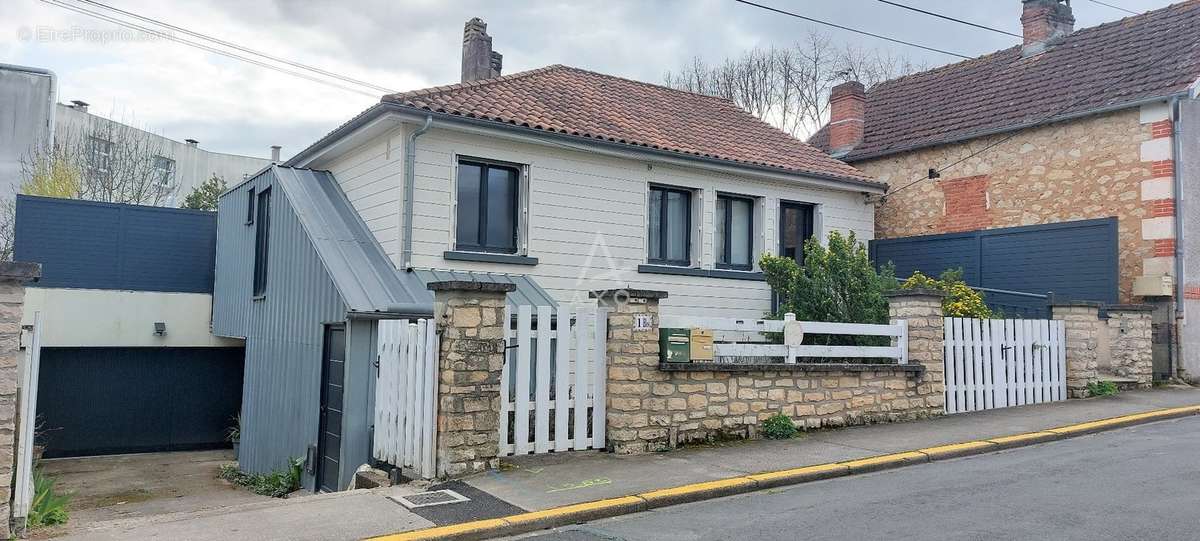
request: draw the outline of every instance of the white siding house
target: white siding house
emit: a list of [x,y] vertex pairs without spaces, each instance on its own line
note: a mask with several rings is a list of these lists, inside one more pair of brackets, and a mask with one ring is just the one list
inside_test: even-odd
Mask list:
[[[843,185],[815,176],[789,175],[646,154],[562,143],[496,129],[434,121],[432,128],[417,139],[414,167],[412,249],[411,267],[528,274],[561,303],[588,302],[588,290],[625,287],[669,291],[663,306],[664,313],[703,313],[731,317],[759,317],[771,309],[771,290],[756,272],[723,271],[716,266],[714,211],[718,194],[749,196],[753,202],[753,261],[764,252],[779,253],[780,201],[814,205],[814,234],[823,240],[829,231],[854,232],[861,241],[873,238],[873,211],[864,194],[877,191],[861,185]],[[393,113],[343,138],[325,153],[309,153],[294,165],[331,171],[384,250],[399,267],[403,265],[404,157],[409,135],[420,126],[420,118]],[[465,261],[456,256],[456,183],[459,161],[464,158],[516,165],[522,172],[522,218],[518,239],[518,255],[536,259],[536,264],[476,261]],[[648,265],[649,188],[658,185],[691,190],[690,263],[684,269]]]

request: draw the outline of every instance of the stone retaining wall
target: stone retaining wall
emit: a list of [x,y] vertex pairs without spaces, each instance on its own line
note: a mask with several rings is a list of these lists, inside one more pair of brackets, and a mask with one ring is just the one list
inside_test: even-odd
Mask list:
[[1152,315],[1153,307],[1148,305],[1121,305],[1108,307],[1107,331],[1109,335],[1110,365],[1115,375],[1136,379],[1139,387],[1148,388],[1152,385],[1153,375],[1152,333]]

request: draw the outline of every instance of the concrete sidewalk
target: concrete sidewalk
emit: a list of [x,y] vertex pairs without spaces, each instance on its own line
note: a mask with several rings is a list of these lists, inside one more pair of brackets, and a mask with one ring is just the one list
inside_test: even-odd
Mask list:
[[665,453],[623,456],[594,452],[576,452],[508,458],[503,469],[467,478],[466,483],[510,503],[530,511],[767,471],[786,469],[854,459],[933,446],[1038,431],[1054,427],[1158,409],[1200,404],[1200,389],[1176,388],[1121,393],[1112,397],[1077,400],[946,416],[923,421],[819,431],[786,441],[747,441],[692,447]]
[[1114,397],[1071,401],[950,416],[924,421],[812,432],[789,441],[748,441],[687,448],[665,453],[621,457],[592,450],[505,459],[503,468],[450,483],[453,489],[470,497],[472,502],[429,508],[418,516],[387,496],[409,494],[420,490],[410,485],[236,505],[219,509],[104,522],[60,539],[174,539],[226,541],[230,539],[273,540],[277,539],[348,540],[508,515],[521,510],[532,511],[767,471],[829,463],[946,444],[1037,431],[1077,423],[1166,408],[1200,404],[1200,388],[1126,392]]

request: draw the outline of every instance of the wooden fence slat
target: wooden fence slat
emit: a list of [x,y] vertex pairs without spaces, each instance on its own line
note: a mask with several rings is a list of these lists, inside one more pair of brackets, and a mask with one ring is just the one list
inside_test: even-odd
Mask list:
[[606,362],[607,356],[607,310],[600,308],[594,321],[594,338],[592,368],[594,388],[593,393],[591,414],[593,436],[591,446],[597,449],[603,449],[606,445],[606,398],[607,376]]
[[415,435],[413,419],[417,416],[417,409],[420,393],[412,392],[418,379],[418,368],[415,357],[415,349],[413,345],[415,328],[408,320],[404,320],[402,330],[404,355],[406,370],[405,385],[409,391],[409,395],[405,401],[405,426],[403,448],[400,467],[412,467],[411,458],[414,453]]
[[944,361],[945,406],[947,413],[957,413],[961,411],[958,405],[957,396],[957,382],[956,363],[954,362],[953,347],[953,342],[955,338],[953,332],[953,323],[950,317],[943,318],[944,338],[944,349],[943,353]]
[[426,352],[425,363],[427,367],[427,374],[425,382],[426,406],[422,420],[424,428],[422,440],[422,477],[433,478],[436,474],[436,463],[435,459],[436,449],[436,428],[438,393],[439,367],[439,342],[436,326],[431,320],[421,320],[424,330],[426,345]]
[[529,305],[518,306],[517,353],[515,365],[516,382],[514,433],[515,454],[520,455],[528,453],[531,449],[529,443],[530,381],[531,309]]
[[560,307],[557,312],[557,318],[555,368],[555,427],[554,450],[559,452],[569,450],[569,421],[571,408],[570,391],[570,371],[571,315],[568,309]]
[[504,320],[503,324],[505,349],[504,358],[500,382],[500,412],[498,425],[500,448],[500,456],[506,456],[511,453],[506,450],[514,444],[509,435],[510,415],[513,410],[510,400],[511,390],[509,381],[511,372],[513,370],[511,361],[513,357],[512,345],[515,337],[510,335],[512,320],[511,308],[506,304],[504,311]]
[[1063,401],[1068,398],[1067,383],[1067,375],[1065,348],[1066,346],[1065,323],[1062,321],[1056,321],[1057,328],[1058,346],[1057,352],[1059,356],[1058,364],[1062,375],[1059,380],[1060,389]]
[[980,368],[981,377],[984,382],[984,408],[991,409],[996,407],[995,398],[995,387],[993,360],[991,347],[990,324],[990,320],[977,320],[980,334],[979,346],[979,354],[982,360]]
[[588,377],[588,359],[590,359],[591,337],[589,331],[594,321],[594,314],[581,310],[577,316],[576,331],[576,354],[574,366],[575,382],[573,391],[574,404],[574,428],[572,436],[574,450],[581,450],[586,449],[589,443],[587,427],[588,421],[587,405],[589,392]]
[[551,308],[547,306],[537,306],[537,354],[535,396],[536,409],[535,414],[535,426],[534,453],[544,453],[550,451],[549,422],[550,403],[551,341]]

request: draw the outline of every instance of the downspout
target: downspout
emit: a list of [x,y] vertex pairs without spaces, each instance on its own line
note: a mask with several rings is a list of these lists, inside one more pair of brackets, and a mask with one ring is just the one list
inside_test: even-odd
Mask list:
[[1182,119],[1180,111],[1180,96],[1172,96],[1169,106],[1169,113],[1172,118],[1172,147],[1173,173],[1172,177],[1175,212],[1174,226],[1175,240],[1175,259],[1174,263],[1175,279],[1175,311],[1172,329],[1172,343],[1168,346],[1169,356],[1168,374],[1172,377],[1177,377],[1177,361],[1182,355],[1182,327],[1185,315],[1184,304],[1184,248],[1185,243],[1182,219],[1185,215],[1182,189],[1181,166],[1182,149],[1180,124]]
[[411,267],[412,253],[412,241],[413,221],[415,186],[414,187],[415,173],[416,143],[417,139],[431,128],[434,119],[431,114],[426,116],[425,120],[422,126],[411,133],[408,138],[405,148],[404,167],[404,183],[405,189],[404,196],[403,225],[402,229],[403,241],[401,260],[399,266],[400,270],[407,270]]

